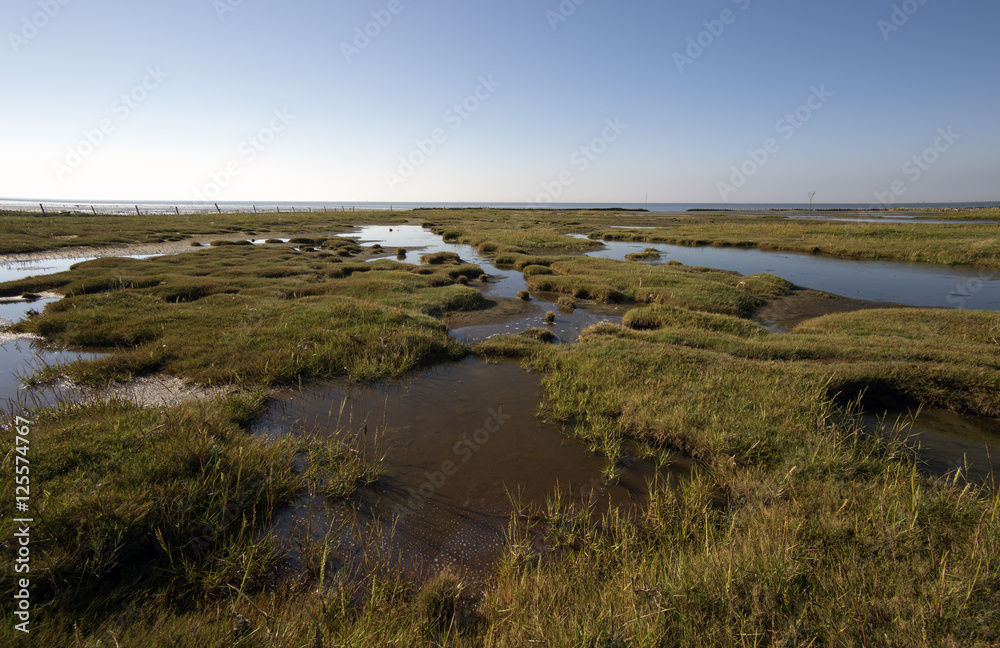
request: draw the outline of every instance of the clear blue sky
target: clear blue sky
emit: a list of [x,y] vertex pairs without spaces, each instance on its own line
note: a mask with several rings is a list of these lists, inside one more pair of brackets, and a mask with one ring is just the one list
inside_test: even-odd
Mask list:
[[[6,0],[0,8],[0,77],[5,134],[0,162],[0,197],[60,199],[234,200],[425,201],[530,201],[546,195],[566,202],[683,202],[771,202],[804,202],[812,189],[820,202],[873,202],[875,191],[890,196],[895,181],[899,202],[1000,200],[1000,5],[994,0],[843,0],[839,2],[738,0],[670,3],[601,0],[563,1],[564,21],[558,0],[370,0],[351,2],[239,0],[175,0],[155,3],[118,0]],[[804,122],[781,121],[809,100],[818,89]],[[356,28],[378,35],[355,43]],[[731,167],[754,171],[743,182]],[[401,167],[400,155],[417,162],[412,168]],[[772,140],[765,164],[758,151]],[[706,48],[686,50],[699,36]]]

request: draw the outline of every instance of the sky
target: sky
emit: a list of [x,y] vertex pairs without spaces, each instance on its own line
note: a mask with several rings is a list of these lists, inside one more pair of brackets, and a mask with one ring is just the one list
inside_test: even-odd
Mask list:
[[0,81],[4,90],[0,197],[63,200],[469,202],[733,203],[807,202],[812,191],[818,203],[1000,201],[1000,38],[1000,4],[994,0],[718,0],[662,3],[633,0],[356,0],[175,0],[155,3],[118,0],[5,0],[0,8]]

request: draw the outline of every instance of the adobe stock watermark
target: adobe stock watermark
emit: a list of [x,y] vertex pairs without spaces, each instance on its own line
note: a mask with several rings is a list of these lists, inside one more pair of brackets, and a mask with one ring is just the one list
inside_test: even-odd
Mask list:
[[453,444],[452,450],[455,460],[444,460],[438,470],[424,472],[425,480],[416,488],[409,487],[405,490],[409,496],[397,518],[400,520],[419,511],[445,484],[448,478],[457,474],[460,465],[468,463],[513,416],[504,412],[503,404],[489,410],[488,415],[483,424],[473,432],[465,435]]
[[194,200],[201,203],[206,203],[216,200],[222,193],[245,170],[245,166],[251,163],[258,158],[297,117],[286,108],[272,110],[272,115],[267,124],[255,133],[241,142],[237,147],[236,154],[225,166],[210,174],[210,181],[203,185],[195,194]]
[[8,38],[15,55],[42,31],[61,11],[63,7],[69,4],[73,0],[38,0],[37,5],[40,9],[29,16],[22,16],[20,30],[8,32]]
[[931,168],[962,136],[953,132],[951,127],[937,129],[938,135],[932,145],[919,154],[915,155],[901,166],[901,171],[908,181],[897,179],[891,182],[887,191],[875,191],[874,196],[879,203],[884,206],[889,206],[895,203],[896,199],[906,194],[909,186],[918,182]]
[[493,75],[479,76],[479,83],[475,90],[460,101],[455,103],[443,113],[442,120],[447,128],[438,127],[433,129],[426,138],[418,138],[414,140],[414,146],[408,154],[398,156],[398,163],[395,170],[386,172],[385,177],[388,187],[393,192],[413,176],[449,139],[449,130],[453,133],[458,131],[496,92],[503,84],[493,79]]
[[532,207],[537,208],[550,204],[563,195],[566,189],[576,183],[577,175],[586,172],[612,144],[618,140],[628,128],[627,124],[622,123],[621,118],[617,117],[613,119],[605,119],[605,126],[600,135],[575,151],[570,155],[569,162],[571,167],[560,172],[551,180],[542,183],[543,191],[528,201]]
[[553,32],[557,31],[559,25],[568,21],[570,17],[575,14],[579,6],[584,4],[587,0],[561,0],[555,10],[550,9],[546,11],[544,15],[550,26]]
[[213,0],[213,6],[220,21],[221,22],[225,20],[227,15],[234,12],[242,5],[244,0]]
[[62,181],[81,166],[87,158],[98,150],[109,136],[113,134],[118,128],[123,123],[158,89],[169,76],[158,66],[146,67],[146,74],[140,82],[114,100],[110,107],[111,116],[100,120],[95,127],[83,130],[81,139],[73,145],[67,146],[63,160],[51,163],[57,179]]
[[880,19],[876,25],[880,31],[885,41],[889,41],[892,34],[898,31],[909,22],[910,18],[917,14],[923,5],[927,4],[928,0],[905,0],[901,3],[892,5],[892,11],[888,19]]
[[993,282],[997,279],[997,275],[996,271],[982,269],[976,277],[972,277],[958,284],[946,297],[946,301],[951,305],[958,309],[964,309],[968,299],[972,299],[981,292],[987,283]]
[[[721,180],[715,184],[721,198],[725,203],[729,200],[729,196],[739,191],[781,150],[782,143],[776,138],[767,138],[758,149],[747,149],[747,158],[741,163],[730,167],[731,173],[727,181]],[[792,140],[800,130],[815,114],[821,110],[834,95],[822,85],[810,87],[811,93],[802,105],[788,113],[775,124],[775,131],[786,142]]]
[[[724,9],[717,18],[703,21],[704,29],[694,36],[688,37],[685,49],[681,52],[674,52],[673,59],[679,72],[683,73],[686,67],[702,56],[724,33],[726,29],[737,21],[739,14],[731,9]],[[745,11],[751,6],[751,0],[731,0],[741,12]]]
[[401,0],[389,0],[384,9],[374,10],[370,12],[372,19],[361,26],[355,28],[354,37],[351,42],[344,41],[340,42],[340,48],[347,62],[351,63],[352,59],[359,55],[372,44],[405,8]]

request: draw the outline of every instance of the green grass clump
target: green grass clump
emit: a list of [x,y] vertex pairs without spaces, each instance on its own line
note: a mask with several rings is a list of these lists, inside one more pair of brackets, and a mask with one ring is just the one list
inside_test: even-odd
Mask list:
[[423,618],[429,630],[434,634],[439,633],[452,627],[459,610],[459,604],[465,588],[460,578],[451,572],[447,571],[437,575],[426,583],[419,592],[416,598],[415,603],[419,617]]
[[444,251],[430,254],[422,255],[420,259],[421,263],[430,265],[453,264],[458,264],[463,263],[457,253]]
[[625,258],[628,260],[637,261],[659,260],[661,258],[661,254],[656,248],[646,248],[643,252],[626,254]]
[[546,328],[530,328],[518,334],[519,336],[545,343],[550,343],[556,340],[556,335]]
[[568,295],[561,295],[557,300],[557,306],[562,311],[572,313],[576,308],[576,300],[572,297]]
[[247,240],[216,240],[209,243],[213,247],[236,246],[247,246],[252,245],[252,242]]
[[547,266],[539,265],[528,265],[523,268],[522,272],[525,276],[542,275],[549,275],[553,274],[553,270]]

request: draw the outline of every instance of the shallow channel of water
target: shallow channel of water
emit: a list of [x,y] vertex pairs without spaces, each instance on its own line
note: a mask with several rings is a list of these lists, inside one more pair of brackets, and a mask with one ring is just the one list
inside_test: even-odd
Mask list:
[[[27,277],[48,275],[66,271],[76,264],[93,260],[101,257],[91,256],[90,257],[35,259],[28,261],[9,261],[0,263],[0,283],[19,280]],[[147,259],[162,256],[158,254],[149,254],[145,255],[121,255],[135,259]]]
[[535,415],[540,401],[540,380],[511,362],[490,366],[474,358],[422,372],[400,381],[386,381],[363,387],[332,384],[278,394],[256,431],[265,434],[313,434],[342,440],[371,456],[384,454],[385,473],[376,488],[360,490],[361,505],[339,506],[308,497],[278,516],[278,532],[302,544],[305,537],[332,544],[340,564],[355,562],[371,551],[397,559],[414,574],[453,565],[477,575],[488,571],[501,554],[513,510],[509,494],[516,494],[520,501],[540,509],[558,488],[579,506],[592,505],[595,516],[614,506],[637,510],[656,471],[652,465],[628,456],[618,463],[613,484],[603,477],[608,461],[568,436],[563,426],[541,420]]
[[926,264],[880,261],[855,261],[803,254],[720,247],[691,247],[656,243],[604,242],[604,249],[588,252],[588,256],[621,259],[627,254],[654,248],[664,255],[657,264],[675,260],[690,266],[701,266],[738,272],[743,275],[770,273],[784,278],[799,286],[815,289],[850,298],[925,307],[964,308],[978,310],[1000,310],[1000,272],[984,269],[938,267]]

